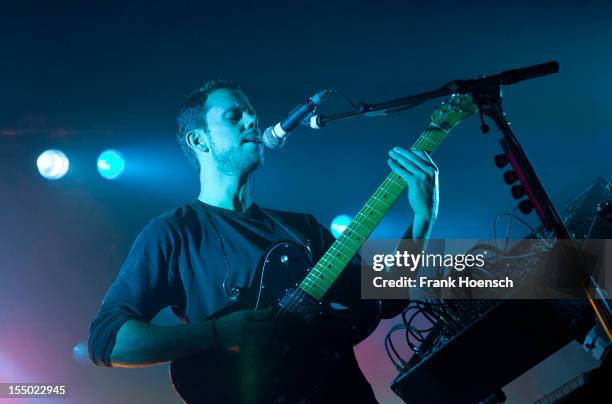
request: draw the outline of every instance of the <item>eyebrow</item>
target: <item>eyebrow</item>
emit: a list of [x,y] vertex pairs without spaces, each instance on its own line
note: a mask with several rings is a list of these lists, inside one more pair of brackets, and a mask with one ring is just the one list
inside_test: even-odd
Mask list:
[[246,105],[235,105],[228,107],[221,115],[225,117],[231,113],[247,111],[249,113],[255,116],[257,116],[256,112],[251,108]]

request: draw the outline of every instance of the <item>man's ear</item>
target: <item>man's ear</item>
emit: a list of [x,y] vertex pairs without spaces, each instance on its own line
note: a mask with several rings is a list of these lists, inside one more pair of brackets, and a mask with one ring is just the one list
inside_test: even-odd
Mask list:
[[206,142],[206,139],[202,130],[198,129],[199,130],[194,130],[187,133],[186,138],[186,142],[191,148],[200,150],[204,152],[208,152],[209,148]]

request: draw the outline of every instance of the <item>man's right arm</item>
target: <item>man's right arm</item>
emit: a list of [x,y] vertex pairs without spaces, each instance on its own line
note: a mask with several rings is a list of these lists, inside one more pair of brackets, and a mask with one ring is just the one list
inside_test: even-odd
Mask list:
[[[117,364],[137,366],[138,362],[131,359],[143,355],[138,346],[158,345],[161,349],[168,344],[168,340],[154,341],[161,338],[149,338],[144,324],[151,326],[149,322],[164,307],[177,304],[180,295],[175,280],[178,275],[169,265],[169,258],[174,250],[174,236],[170,224],[158,219],[150,222],[137,237],[115,280],[103,299],[100,309],[90,325],[89,331],[88,350],[92,361],[99,366],[113,366],[113,354]],[[156,355],[146,355],[151,362],[157,362]],[[161,354],[168,354],[162,350]]]
[[177,248],[174,244],[175,237],[170,226],[162,220],[154,220],[145,227],[134,243],[117,277],[106,294],[99,311],[89,326],[88,350],[92,361],[99,366],[139,367],[162,363],[195,353],[217,348],[228,349],[243,342],[268,343],[272,324],[269,311],[238,311],[215,320],[214,334],[212,323],[208,321],[169,326],[149,324],[153,317],[164,307],[177,305],[183,292],[180,288],[178,269],[171,266],[169,258]]
[[200,322],[169,326],[163,325],[154,325],[144,321],[136,320],[127,320],[121,327],[117,333],[115,343],[110,356],[110,360],[113,367],[143,367],[162,363],[205,351],[214,349],[227,350],[237,350],[245,343],[260,345],[275,345],[277,332],[274,327],[273,316],[273,311],[269,310],[252,311],[248,310],[234,312],[216,320]]
[[210,321],[168,326],[164,325],[154,325],[144,321],[131,319],[125,322],[117,333],[115,343],[110,356],[112,367],[141,367],[159,364],[193,354],[215,348],[215,342]]

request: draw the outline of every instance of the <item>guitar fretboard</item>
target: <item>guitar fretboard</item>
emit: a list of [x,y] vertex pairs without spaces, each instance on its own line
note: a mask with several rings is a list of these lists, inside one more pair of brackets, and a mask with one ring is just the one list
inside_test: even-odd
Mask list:
[[[385,179],[357,214],[351,223],[311,270],[298,287],[319,301],[334,283],[364,242],[366,241],[394,204],[407,186],[406,180],[392,171]],[[413,148],[431,153],[438,147],[450,130],[442,125],[432,122],[428,128],[421,134],[418,140],[414,143]]]

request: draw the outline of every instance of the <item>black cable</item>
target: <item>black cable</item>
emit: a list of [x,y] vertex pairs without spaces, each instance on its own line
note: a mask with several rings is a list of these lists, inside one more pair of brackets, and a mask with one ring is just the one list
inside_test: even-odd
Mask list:
[[336,88],[332,88],[330,89],[338,94],[347,101],[355,111],[359,111],[359,106],[352,101],[346,96],[343,92]]
[[227,283],[231,276],[231,268],[227,256],[225,252],[224,244],[220,233],[213,221],[212,216],[205,206],[204,210],[209,221],[215,231],[218,239],[220,250],[224,259],[226,266],[226,275],[222,283],[222,287],[228,298],[234,301],[237,299],[237,294],[234,289],[228,290]]
[[[393,343],[391,335],[396,331],[402,330],[405,326],[402,324],[397,324],[391,328],[387,334],[385,338],[384,344],[385,350],[389,358],[397,370],[399,371],[405,367],[407,363],[401,356],[396,349]],[[392,355],[391,350],[394,353]]]

